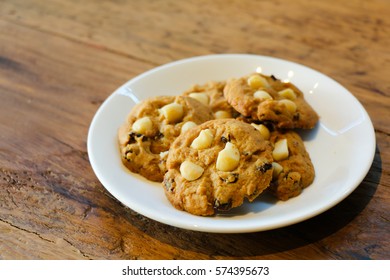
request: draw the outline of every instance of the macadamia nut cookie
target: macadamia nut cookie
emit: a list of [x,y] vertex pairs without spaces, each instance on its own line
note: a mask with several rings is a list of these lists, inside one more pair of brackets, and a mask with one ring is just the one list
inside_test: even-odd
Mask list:
[[165,163],[170,146],[175,139],[182,133],[189,129],[214,118],[209,107],[192,98],[183,96],[161,96],[145,100],[134,106],[129,115],[126,123],[120,127],[118,134],[121,156],[123,164],[131,171],[139,174],[150,180],[161,182],[166,171]]
[[299,134],[293,131],[289,131],[283,132],[275,131],[271,133],[270,140],[273,145],[273,152],[272,152],[274,160],[273,165],[273,179],[269,190],[279,199],[284,201],[301,194],[302,190],[312,184],[315,175],[315,171],[309,155]]
[[165,193],[170,202],[178,209],[197,215],[207,216],[214,214],[216,210],[227,210],[241,205],[246,197],[251,202],[270,185],[273,172],[272,164],[273,160],[271,144],[251,125],[234,119],[222,119],[209,121],[187,131],[179,136],[171,146],[167,161],[167,172],[164,177],[163,185]]
[[306,101],[302,92],[297,87],[290,83],[285,83],[273,76],[268,76],[256,73],[251,75],[236,79],[232,79],[228,81],[224,89],[224,95],[231,106],[245,117],[249,117],[255,120],[271,123],[278,128],[286,129],[297,128],[310,129],[314,127],[318,121],[319,117],[313,109]]
[[229,104],[224,96],[223,90],[226,84],[226,81],[216,82],[212,81],[201,85],[194,85],[183,93],[184,96],[188,96],[196,99],[206,105],[210,107],[213,112],[215,119],[235,118],[240,114]]

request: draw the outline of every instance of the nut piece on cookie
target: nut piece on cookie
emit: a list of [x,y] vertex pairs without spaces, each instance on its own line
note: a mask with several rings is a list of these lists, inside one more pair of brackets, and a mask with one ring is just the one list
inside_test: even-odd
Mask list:
[[232,116],[231,112],[223,110],[220,110],[216,112],[215,111],[214,115],[216,119],[223,119],[232,118]]
[[296,95],[294,91],[290,88],[287,88],[278,92],[279,96],[281,96],[283,98],[291,100],[295,100],[297,96]]
[[184,179],[185,179],[188,181],[193,181],[197,179],[203,175],[204,169],[200,166],[196,164],[186,160],[180,166],[180,172]]
[[225,148],[218,153],[217,161],[216,162],[216,168],[221,171],[231,171],[235,169],[238,165],[240,160],[240,153],[238,149],[235,145],[230,142],[227,142]]
[[274,98],[267,92],[263,90],[257,90],[254,94],[254,98],[263,100],[272,99]]
[[268,128],[266,128],[268,127],[262,124],[259,124],[251,123],[252,126],[257,129],[264,138],[266,140],[268,140],[270,137],[270,132]]
[[197,126],[197,124],[196,123],[191,121],[189,121],[185,122],[182,126],[181,131],[181,133],[183,133],[188,130],[192,128]]
[[176,103],[170,103],[172,104],[168,104],[161,108],[160,111],[168,122],[169,123],[175,123],[180,121],[183,117],[184,112],[183,107],[183,105]]
[[153,124],[150,118],[151,117],[146,116],[137,120],[133,123],[132,128],[133,131],[138,133],[145,134],[145,133],[153,128]]
[[201,131],[198,137],[194,139],[191,145],[191,149],[192,148],[199,150],[205,149],[210,147],[212,143],[214,136],[211,130],[210,129],[206,129]]
[[283,166],[276,162],[272,162],[273,170],[273,179],[277,178],[279,175],[283,170]]
[[289,112],[294,113],[295,113],[297,109],[297,105],[292,101],[288,99],[281,99],[283,100],[279,100],[279,104],[280,104],[286,108]]
[[190,93],[188,96],[197,100],[205,105],[208,105],[209,103],[210,98],[209,97],[206,93],[202,93],[194,92],[195,93]]
[[283,160],[287,158],[288,158],[289,154],[288,145],[287,139],[282,139],[280,140],[279,140],[275,143],[273,153],[272,152],[273,157],[276,161]]
[[253,89],[257,89],[262,88],[269,87],[269,84],[267,80],[263,77],[259,75],[255,74],[249,77],[247,81],[248,85]]

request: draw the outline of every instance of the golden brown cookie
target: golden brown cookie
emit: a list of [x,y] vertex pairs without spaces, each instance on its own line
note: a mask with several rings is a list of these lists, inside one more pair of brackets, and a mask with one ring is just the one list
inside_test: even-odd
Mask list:
[[240,113],[246,117],[250,117],[255,120],[261,121],[265,121],[274,125],[278,128],[288,129],[295,128],[311,129],[315,126],[319,119],[317,114],[311,106],[306,101],[302,92],[297,87],[290,83],[285,83],[273,76],[267,76],[255,73],[238,79],[232,79],[228,81],[224,89],[224,95],[229,103]]
[[[274,168],[273,179],[269,190],[279,199],[284,201],[299,195],[303,189],[309,186],[313,182],[315,175],[315,171],[309,155],[299,134],[293,131],[289,131],[283,132],[275,131],[271,133],[270,140],[276,150],[274,150],[274,163],[273,161]],[[287,154],[285,150],[287,147]]]
[[241,205],[246,197],[251,202],[270,185],[272,177],[272,145],[262,137],[253,126],[234,119],[221,119],[209,121],[189,130],[178,137],[171,146],[167,161],[168,170],[164,177],[163,184],[166,196],[177,209],[184,210],[192,214],[205,216],[214,214],[216,210],[227,210]]
[[170,146],[176,137],[185,130],[214,118],[209,107],[192,98],[181,96],[161,96],[145,100],[134,106],[129,115],[126,123],[119,128],[118,136],[122,161],[127,168],[131,171],[140,174],[150,180],[161,182],[166,171],[165,163]]
[[194,85],[183,93],[184,96],[189,96],[198,100],[204,104],[209,106],[213,112],[216,119],[233,118],[237,117],[240,114],[229,104],[224,96],[223,92],[226,82],[224,81],[215,82],[211,81],[201,85],[198,84]]

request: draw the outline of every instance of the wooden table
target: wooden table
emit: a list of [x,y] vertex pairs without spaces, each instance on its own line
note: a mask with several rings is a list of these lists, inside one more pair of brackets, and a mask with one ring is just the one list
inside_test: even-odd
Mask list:
[[[390,81],[390,5],[387,0],[313,1],[298,0],[248,1],[129,1],[1,0],[0,8],[0,259],[390,259],[390,136]],[[363,104],[374,124],[377,143],[375,158],[370,171],[358,188],[338,205],[314,218],[288,227],[262,232],[242,234],[218,234],[194,232],[173,227],[148,219],[124,206],[109,194],[95,176],[89,162],[86,143],[90,123],[97,109],[114,90],[128,80],[145,71],[169,62],[194,56],[222,53],[246,53],[272,56],[300,63],[324,73],[341,83]]]

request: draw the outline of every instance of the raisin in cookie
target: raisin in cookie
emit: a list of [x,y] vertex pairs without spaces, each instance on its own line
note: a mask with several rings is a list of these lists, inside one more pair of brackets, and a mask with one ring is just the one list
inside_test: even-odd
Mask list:
[[262,121],[266,121],[273,124],[278,128],[288,129],[295,128],[311,129],[315,126],[319,119],[317,114],[313,109],[306,101],[302,92],[297,87],[290,83],[285,83],[273,76],[266,76],[258,73],[237,79],[232,79],[228,81],[224,89],[224,94],[228,102],[240,113],[246,117],[250,117],[255,120]]
[[194,85],[183,93],[184,96],[188,96],[198,100],[204,104],[209,106],[213,112],[216,119],[234,118],[240,114],[229,104],[224,96],[223,92],[226,82],[224,81],[216,82],[212,81],[201,85],[198,84]]
[[125,124],[121,126],[118,132],[118,136],[122,161],[127,168],[131,171],[139,174],[150,180],[162,182],[165,171],[166,171],[165,162],[171,143],[185,130],[205,122],[214,118],[209,107],[192,98],[181,96],[162,96],[145,100],[136,105],[131,111]]
[[303,189],[309,186],[313,182],[315,175],[315,171],[309,155],[300,136],[295,131],[289,131],[283,132],[275,131],[271,133],[270,140],[274,147],[273,154],[274,159],[273,166],[273,179],[269,190],[279,199],[284,201],[299,195]]
[[246,197],[251,202],[270,185],[272,177],[272,145],[262,137],[253,126],[234,119],[220,119],[210,121],[189,130],[178,137],[171,146],[167,161],[168,170],[164,177],[163,184],[166,196],[177,209],[184,210],[192,214],[206,216],[215,214],[215,210],[227,210],[241,205]]

